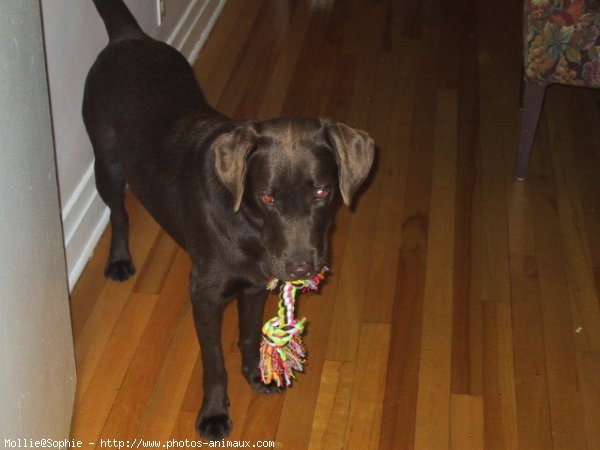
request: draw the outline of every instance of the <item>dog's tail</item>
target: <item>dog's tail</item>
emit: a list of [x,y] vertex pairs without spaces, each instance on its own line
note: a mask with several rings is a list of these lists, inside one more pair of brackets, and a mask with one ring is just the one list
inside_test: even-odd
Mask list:
[[142,30],[128,8],[122,0],[93,0],[96,7],[105,25],[109,38],[111,41],[131,32],[136,33],[143,34]]

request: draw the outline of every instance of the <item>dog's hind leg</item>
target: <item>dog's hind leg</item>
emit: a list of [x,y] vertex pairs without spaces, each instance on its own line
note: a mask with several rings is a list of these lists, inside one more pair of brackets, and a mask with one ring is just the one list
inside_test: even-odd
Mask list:
[[135,268],[129,250],[129,236],[128,215],[125,208],[124,201],[126,182],[121,165],[118,161],[115,154],[116,141],[111,129],[105,129],[100,132],[90,133],[95,155],[95,173],[97,189],[101,197],[110,209],[111,241],[109,256],[105,269],[105,276],[117,281],[124,281],[135,273]]

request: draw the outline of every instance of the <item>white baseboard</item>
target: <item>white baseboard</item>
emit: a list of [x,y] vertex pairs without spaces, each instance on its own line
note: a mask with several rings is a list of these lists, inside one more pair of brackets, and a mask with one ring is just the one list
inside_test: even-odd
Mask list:
[[[67,263],[69,289],[72,290],[93,253],[96,246],[109,221],[109,211],[97,193],[92,163],[88,169],[68,202],[64,205],[62,215]],[[171,45],[176,48],[191,62],[196,59],[219,15],[227,0],[193,0],[167,41]]]
[[84,269],[109,221],[109,211],[96,191],[93,164],[91,164],[70,200],[63,209],[62,217],[68,273],[68,284],[71,291]]
[[180,21],[166,40],[166,42],[176,48],[190,61],[194,61],[205,42],[220,13],[227,0],[199,0],[191,2]]

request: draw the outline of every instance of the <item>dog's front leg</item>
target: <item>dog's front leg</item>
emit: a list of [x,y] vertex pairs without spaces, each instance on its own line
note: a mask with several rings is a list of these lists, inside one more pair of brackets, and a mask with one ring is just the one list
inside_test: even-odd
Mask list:
[[253,389],[259,392],[271,393],[283,391],[274,384],[267,385],[263,384],[260,377],[259,364],[259,351],[261,339],[261,331],[263,319],[263,313],[267,294],[265,287],[261,286],[243,289],[238,296],[238,303],[240,338],[238,343],[242,356],[242,372]]
[[232,425],[228,412],[229,401],[227,395],[227,374],[225,369],[221,341],[221,328],[223,311],[226,301],[219,290],[205,285],[195,269],[190,276],[190,289],[195,325],[201,349],[203,372],[203,386],[204,392],[202,404],[196,423],[196,429],[202,435],[214,441],[226,438],[230,433]]

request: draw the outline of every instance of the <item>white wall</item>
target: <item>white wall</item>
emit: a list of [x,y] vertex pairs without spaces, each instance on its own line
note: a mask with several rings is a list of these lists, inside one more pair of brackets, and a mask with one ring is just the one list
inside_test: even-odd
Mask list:
[[75,368],[58,195],[39,3],[34,1],[2,0],[0,19],[0,325],[0,448],[9,448],[18,438],[35,440],[43,438],[68,439],[75,388]]
[[[43,19],[50,93],[57,158],[60,194],[70,288],[72,288],[92,253],[95,246],[108,221],[108,212],[95,190],[93,171],[93,153],[81,117],[81,104],[85,77],[97,55],[107,42],[107,38],[104,27],[91,0],[42,0]],[[140,24],[149,35],[169,43],[179,50],[191,61],[195,58],[226,0],[167,0],[167,14],[162,25],[158,24],[158,0],[125,0]]]

